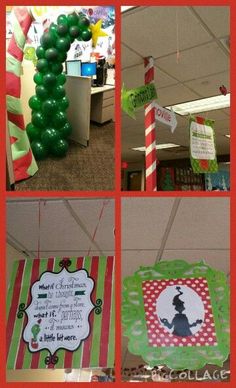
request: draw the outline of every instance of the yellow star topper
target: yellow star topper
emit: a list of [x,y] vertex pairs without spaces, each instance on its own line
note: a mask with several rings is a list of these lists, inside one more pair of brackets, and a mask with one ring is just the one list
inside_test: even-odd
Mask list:
[[90,25],[90,27],[92,34],[92,43],[93,47],[96,47],[97,43],[99,37],[104,37],[109,35],[101,29],[102,24],[102,20],[100,19],[95,25],[93,24]]

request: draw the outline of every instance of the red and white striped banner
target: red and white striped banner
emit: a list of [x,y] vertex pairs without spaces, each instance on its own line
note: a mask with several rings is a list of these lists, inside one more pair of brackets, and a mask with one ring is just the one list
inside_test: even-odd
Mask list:
[[[157,165],[156,148],[156,135],[155,130],[156,126],[155,111],[155,103],[151,102],[145,106],[145,148],[146,170],[146,191],[157,191],[157,178],[156,169]],[[148,57],[144,59],[145,73],[145,85],[154,82],[154,61],[152,57]]]
[[33,20],[33,17],[28,7],[14,7],[12,13],[12,23],[13,33],[7,49],[6,62],[6,99],[8,126],[10,138],[15,180],[18,181],[29,177],[35,174],[38,169],[33,155],[25,128],[21,102],[20,98],[21,94],[21,79],[20,79],[22,68],[21,66],[24,53],[24,48],[28,32]]

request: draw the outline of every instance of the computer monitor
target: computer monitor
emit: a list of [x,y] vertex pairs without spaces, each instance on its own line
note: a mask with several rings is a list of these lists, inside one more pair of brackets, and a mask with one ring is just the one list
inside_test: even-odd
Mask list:
[[69,60],[67,61],[66,62],[66,74],[70,76],[81,76],[81,61],[79,60]]
[[97,63],[95,62],[82,62],[81,65],[81,76],[89,76],[91,77],[96,76],[97,68]]

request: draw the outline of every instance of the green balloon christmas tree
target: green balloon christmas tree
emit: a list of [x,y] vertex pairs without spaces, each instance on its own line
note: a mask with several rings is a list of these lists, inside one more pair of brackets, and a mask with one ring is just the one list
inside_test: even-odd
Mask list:
[[66,59],[68,50],[75,39],[89,41],[92,37],[90,21],[82,14],[73,13],[68,15],[60,15],[57,19],[57,24],[52,23],[49,28],[49,31],[43,34],[40,41],[40,45],[36,50],[37,62],[36,67],[37,71],[34,76],[35,88],[35,95],[29,99],[29,105],[32,110],[32,115],[31,122],[25,127],[30,141],[33,154],[37,160],[43,159],[50,154],[60,157],[65,156],[68,150],[68,143],[67,139],[70,135],[72,131],[72,127],[68,121],[66,111],[69,106],[69,101],[66,95],[64,85],[66,81],[66,77],[63,71],[63,63]]

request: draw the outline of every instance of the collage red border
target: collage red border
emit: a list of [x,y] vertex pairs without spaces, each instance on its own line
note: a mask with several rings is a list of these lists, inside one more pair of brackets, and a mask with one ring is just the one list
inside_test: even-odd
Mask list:
[[[6,192],[5,187],[6,176],[5,157],[5,95],[4,88],[1,88],[0,98],[1,122],[0,151],[0,172],[1,176],[0,183],[0,245],[1,249],[0,268],[0,285],[1,289],[0,296],[0,346],[2,358],[0,365],[0,387],[24,387],[32,383],[19,382],[6,383],[5,372],[5,335],[6,319],[5,315],[6,279],[6,247],[5,243],[6,223],[5,203],[7,198],[30,197],[110,197],[115,199],[115,218],[116,240],[115,244],[116,256],[116,358],[115,364],[116,381],[113,385],[117,387],[129,387],[131,383],[121,383],[121,320],[120,316],[121,294],[121,232],[120,228],[121,222],[121,201],[123,197],[229,197],[231,201],[230,211],[231,219],[231,262],[230,266],[231,270],[231,290],[231,349],[236,349],[236,332],[234,328],[236,324],[236,309],[234,308],[236,276],[235,272],[234,253],[236,249],[236,186],[235,161],[236,157],[234,151],[236,144],[235,135],[233,129],[233,124],[236,120],[236,105],[234,95],[236,80],[236,73],[234,64],[236,45],[236,2],[232,0],[228,1],[212,0],[178,0],[158,1],[148,0],[144,1],[132,0],[128,1],[120,0],[109,1],[105,0],[101,1],[95,0],[91,2],[70,0],[60,1],[40,0],[36,1],[2,0],[0,4],[0,36],[1,52],[0,71],[1,85],[5,84],[5,5],[58,5],[63,3],[67,5],[116,5],[116,11],[116,104],[115,165],[116,169],[115,178],[115,191],[86,192],[66,191],[60,192],[56,191],[46,192],[38,191],[32,192]],[[187,6],[213,6],[231,6],[231,132],[231,193],[183,192],[161,192],[154,193],[136,192],[120,192],[120,180],[121,176],[120,167],[121,136],[120,131],[121,123],[120,94],[121,82],[120,71],[121,67],[120,54],[121,32],[121,17],[119,10],[121,5],[147,6],[151,5],[170,6],[178,5]],[[226,386],[236,387],[236,353],[231,351],[231,380]],[[33,383],[37,387],[54,387],[67,385],[67,383],[39,383]],[[205,386],[209,383],[190,382],[186,383],[178,383],[178,387],[195,386]],[[143,383],[149,386],[156,386],[155,382]],[[79,383],[81,387],[87,387],[87,383]],[[162,387],[162,382],[157,385]]]

